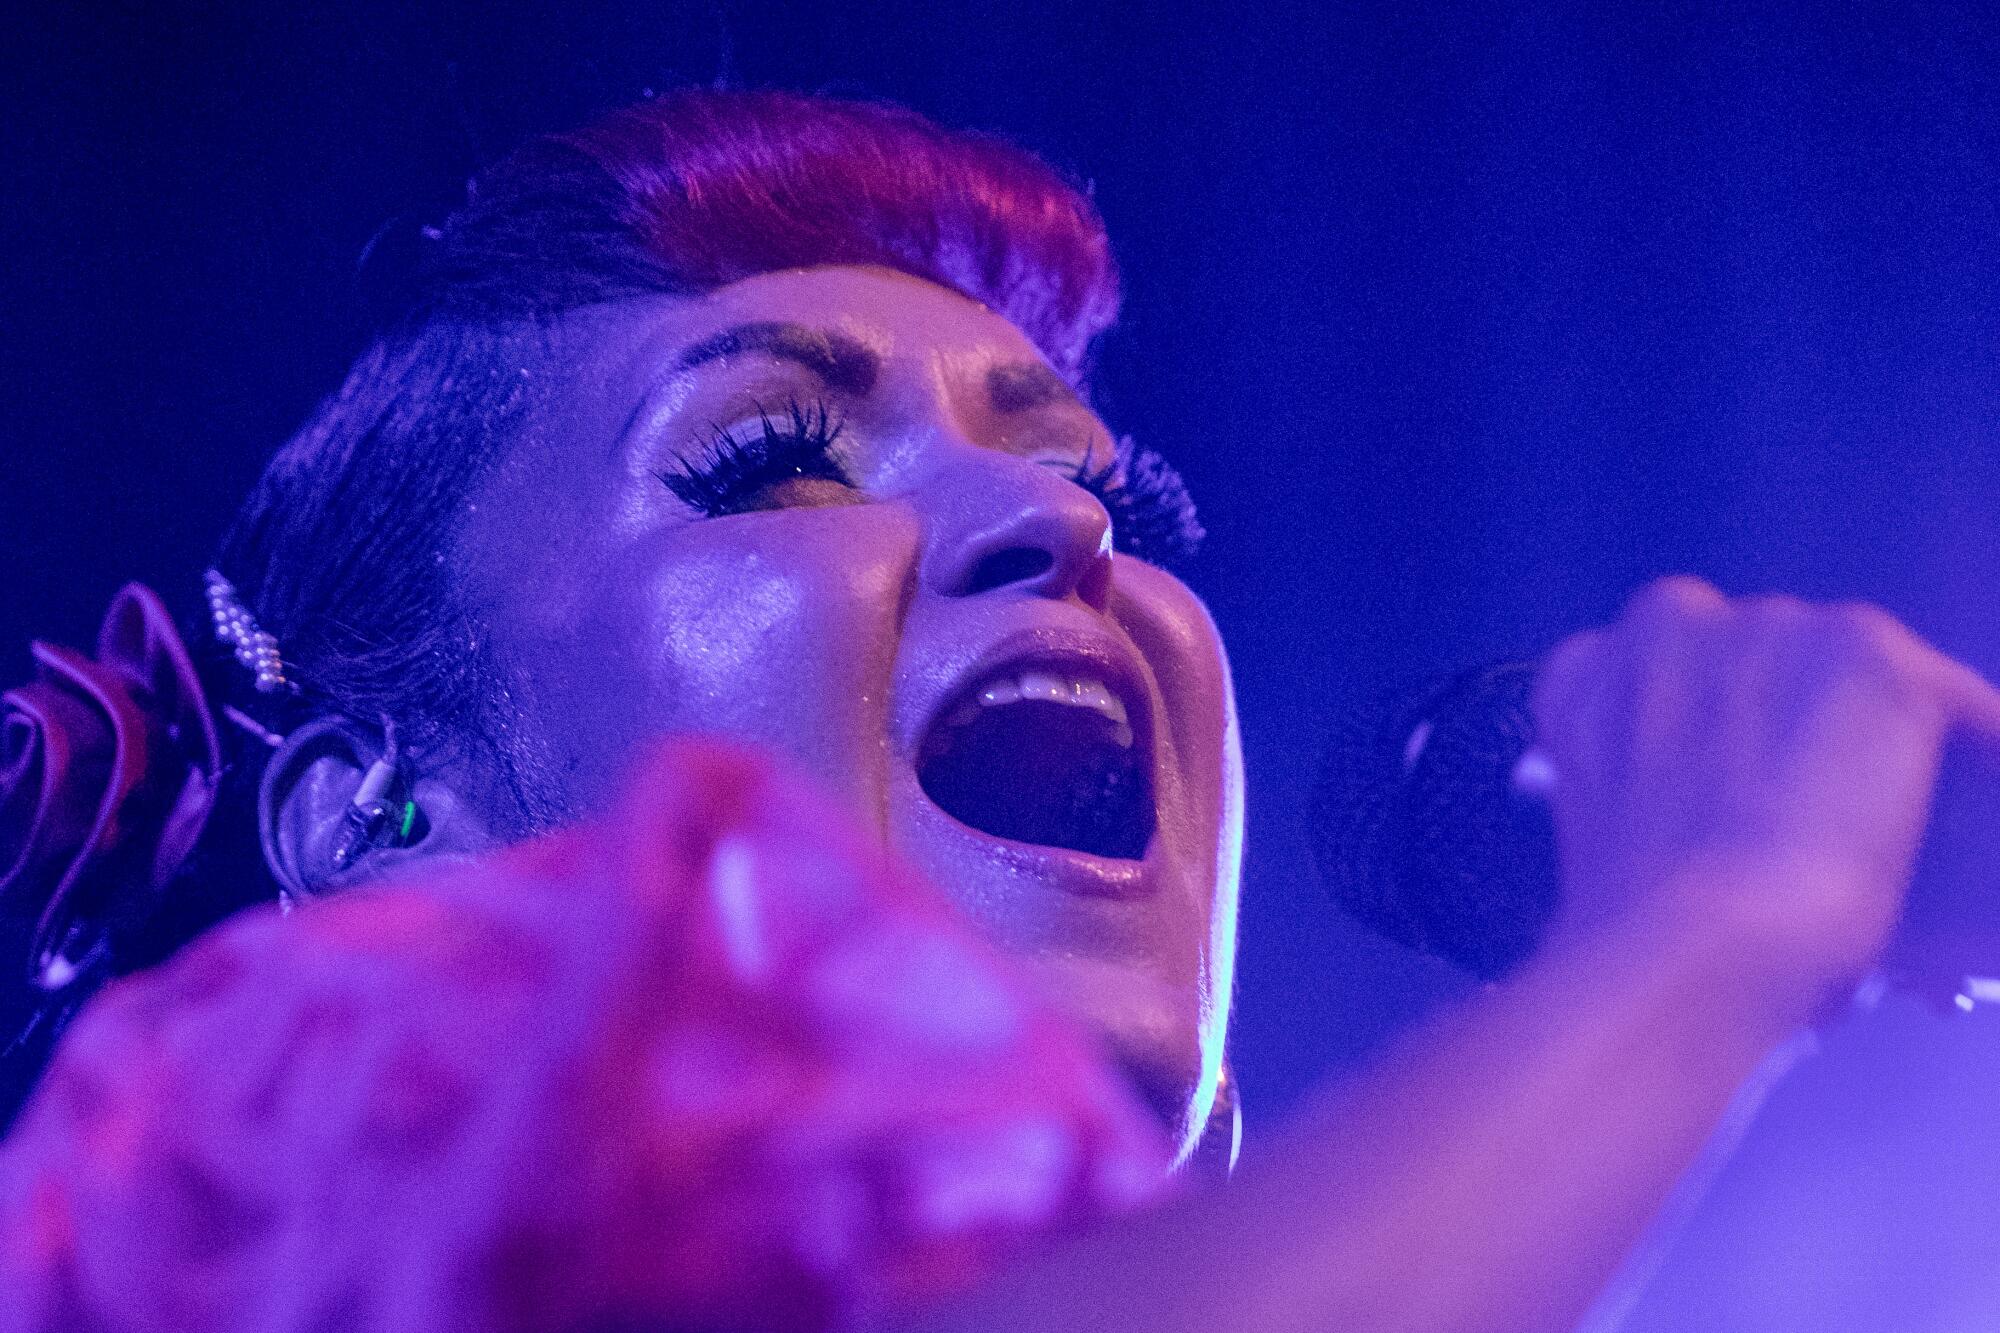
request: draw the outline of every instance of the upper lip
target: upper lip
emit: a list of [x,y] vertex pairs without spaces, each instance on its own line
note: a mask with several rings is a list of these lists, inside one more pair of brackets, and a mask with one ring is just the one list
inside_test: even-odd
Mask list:
[[903,736],[904,750],[914,764],[921,746],[941,717],[975,686],[994,675],[1043,668],[1066,678],[1089,677],[1099,680],[1126,706],[1136,753],[1150,775],[1152,760],[1152,702],[1145,671],[1135,652],[1111,634],[1061,626],[1044,625],[1018,630],[999,639],[962,666],[932,676],[910,714],[918,723]]

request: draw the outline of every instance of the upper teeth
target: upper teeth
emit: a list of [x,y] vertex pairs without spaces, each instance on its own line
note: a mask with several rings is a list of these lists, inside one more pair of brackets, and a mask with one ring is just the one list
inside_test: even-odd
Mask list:
[[1063,676],[1042,669],[991,676],[951,715],[950,722],[961,725],[976,718],[981,708],[991,708],[1027,701],[1056,703],[1091,709],[1114,723],[1113,737],[1120,746],[1129,746],[1134,742],[1126,706],[1100,679],[1084,676]]

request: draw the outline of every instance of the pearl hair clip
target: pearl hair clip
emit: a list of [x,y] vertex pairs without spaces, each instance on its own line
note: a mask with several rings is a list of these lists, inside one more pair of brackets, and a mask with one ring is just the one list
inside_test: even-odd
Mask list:
[[262,693],[296,692],[296,686],[286,677],[276,638],[260,627],[251,611],[243,604],[234,585],[217,570],[209,569],[204,574],[206,596],[216,639],[233,647],[237,661],[255,674],[255,689]]
[[[343,824],[331,850],[331,868],[336,874],[349,869],[373,848],[404,848],[424,839],[430,824],[414,798],[400,764],[401,753],[395,721],[382,715],[383,753],[368,765],[344,815]],[[238,662],[254,673],[256,690],[264,694],[300,692],[298,684],[289,678],[275,637],[261,627],[228,578],[211,568],[204,573],[206,599],[217,640],[231,646]],[[275,750],[286,740],[234,706],[224,705],[224,713],[245,730]],[[289,912],[296,898],[313,895],[297,887],[280,889],[280,905]],[[308,724],[305,729],[308,734],[325,724]]]

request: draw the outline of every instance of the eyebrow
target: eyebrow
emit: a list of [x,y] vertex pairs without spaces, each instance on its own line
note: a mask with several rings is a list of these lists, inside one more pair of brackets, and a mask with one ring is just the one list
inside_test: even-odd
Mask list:
[[1046,365],[1029,362],[994,366],[988,370],[985,380],[988,395],[996,411],[1008,414],[1025,411],[1059,401],[1078,402],[1075,393],[1064,380]]
[[798,363],[815,373],[835,391],[861,398],[872,391],[880,371],[880,357],[848,334],[784,322],[758,322],[732,326],[686,349],[678,359],[678,369],[687,371],[705,363],[746,352],[757,352]]
[[[870,394],[881,372],[881,358],[854,337],[836,330],[814,328],[792,322],[763,321],[731,326],[688,347],[677,360],[677,369],[685,371],[716,360],[752,351],[795,362],[814,372],[834,390],[859,398]],[[996,411],[1006,414],[1024,412],[1056,402],[1079,402],[1069,384],[1048,366],[1033,361],[992,366],[985,376],[987,393]]]

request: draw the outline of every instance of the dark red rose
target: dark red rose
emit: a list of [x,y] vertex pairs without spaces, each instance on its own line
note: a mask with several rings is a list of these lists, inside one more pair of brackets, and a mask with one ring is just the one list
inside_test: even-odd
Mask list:
[[156,593],[132,583],[115,597],[100,630],[95,660],[53,644],[33,644],[38,678],[0,697],[0,967],[58,986],[92,961],[112,930],[144,922],[194,846],[212,810],[221,768],[218,734],[185,645]]

